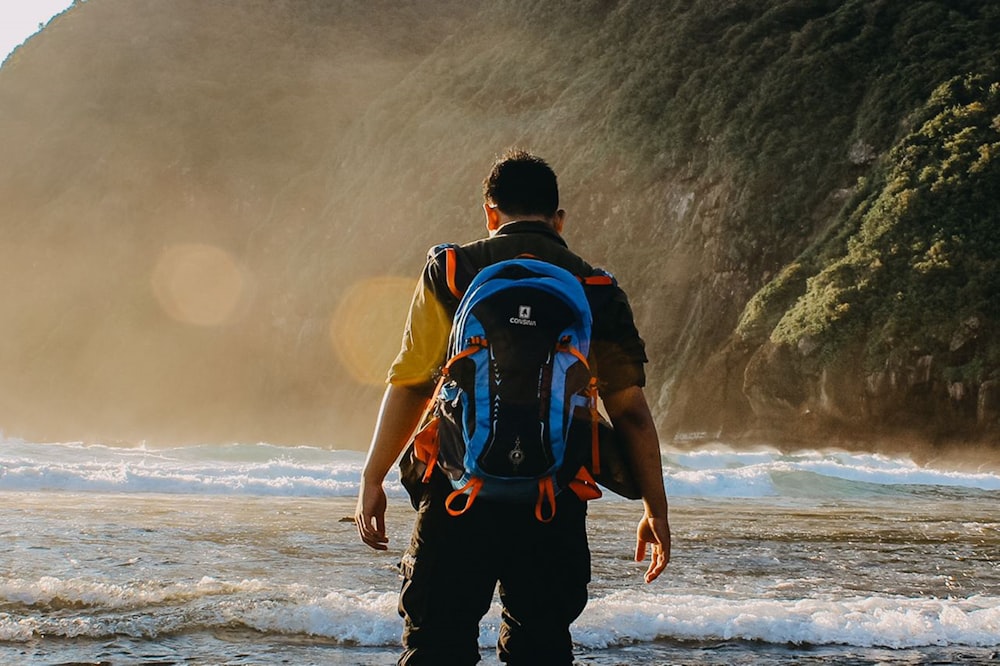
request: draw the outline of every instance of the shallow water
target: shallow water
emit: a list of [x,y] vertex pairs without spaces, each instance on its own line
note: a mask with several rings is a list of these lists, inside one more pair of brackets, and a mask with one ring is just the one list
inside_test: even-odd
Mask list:
[[[390,552],[381,554],[361,546],[349,521],[362,457],[354,453],[256,446],[150,451],[95,446],[0,444],[0,632],[0,663],[221,664],[394,664],[402,625],[395,613],[398,559],[414,515],[396,485],[391,485]],[[630,561],[639,505],[610,497],[592,503],[590,522],[594,574],[590,604],[573,629],[579,664],[851,664],[1000,663],[1000,477],[990,472],[962,473],[922,469],[905,460],[820,452],[797,455],[711,451],[667,454],[665,476],[672,497],[673,559],[662,579],[648,586],[641,582],[644,566]],[[491,664],[500,611],[496,605],[483,622],[480,640],[485,664]]]

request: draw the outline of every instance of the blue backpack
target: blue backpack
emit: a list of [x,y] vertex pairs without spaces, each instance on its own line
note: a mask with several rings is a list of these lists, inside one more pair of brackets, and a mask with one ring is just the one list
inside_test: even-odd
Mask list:
[[479,496],[508,501],[535,502],[535,517],[546,523],[555,514],[555,495],[568,486],[585,500],[601,496],[580,452],[570,451],[570,426],[583,423],[591,433],[590,461],[597,467],[597,383],[587,362],[591,339],[592,313],[582,284],[588,280],[610,285],[612,278],[604,272],[584,280],[555,265],[532,258],[519,258],[492,264],[478,273],[463,293],[453,320],[448,356],[430,407],[434,416],[415,438],[416,457],[428,464],[424,479],[429,480],[435,461],[455,489],[446,500],[447,511],[460,516]]

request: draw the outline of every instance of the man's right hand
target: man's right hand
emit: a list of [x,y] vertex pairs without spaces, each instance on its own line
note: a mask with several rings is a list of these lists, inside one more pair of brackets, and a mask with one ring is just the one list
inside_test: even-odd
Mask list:
[[428,403],[430,395],[427,391],[389,384],[384,394],[372,440],[361,478],[361,482],[355,515],[355,521],[361,540],[375,550],[387,550],[388,539],[384,523],[387,500],[383,485],[386,476],[415,430]]
[[361,540],[370,547],[377,550],[387,550],[388,539],[385,528],[385,515],[387,500],[382,484],[366,483],[363,479],[362,481],[356,508],[355,521]]

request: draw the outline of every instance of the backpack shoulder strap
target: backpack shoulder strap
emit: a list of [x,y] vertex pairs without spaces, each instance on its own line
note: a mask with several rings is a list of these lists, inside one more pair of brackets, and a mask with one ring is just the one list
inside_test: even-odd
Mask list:
[[426,285],[439,301],[452,311],[464,294],[475,273],[470,263],[459,245],[450,243],[435,246],[428,251],[427,263],[424,277]]
[[609,272],[600,268],[594,268],[589,275],[579,277],[592,310],[596,313],[605,309],[608,304],[613,301],[621,291],[615,277]]
[[589,276],[580,276],[579,278],[582,284],[586,286],[616,286],[617,282],[612,274],[600,268],[594,268]]

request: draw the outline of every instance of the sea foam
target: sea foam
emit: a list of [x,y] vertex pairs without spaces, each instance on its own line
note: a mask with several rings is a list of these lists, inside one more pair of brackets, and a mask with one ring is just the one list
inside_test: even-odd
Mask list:
[[[149,637],[186,631],[209,631],[241,626],[263,633],[310,636],[338,643],[373,647],[399,645],[401,625],[395,612],[396,592],[338,590],[325,592],[296,585],[278,586],[255,580],[229,582],[206,578],[195,583],[167,585],[113,585],[47,578],[36,581],[8,581],[0,586],[0,600],[10,609],[12,605],[62,607],[61,613],[46,617],[23,618],[0,612],[0,641],[26,641],[37,635],[101,638],[116,635]],[[838,645],[897,648],[950,645],[983,647],[995,645],[1000,631],[1000,597],[984,596],[944,599],[875,596],[840,599],[732,599],[720,596],[660,594],[625,589],[592,600],[572,630],[577,646],[594,649],[667,639],[677,641],[745,640],[782,645]],[[481,624],[480,643],[485,648],[496,644],[501,608],[495,602]],[[172,605],[173,612],[163,612],[165,603]]]
[[[351,497],[357,493],[364,456],[361,452],[330,450],[307,446],[285,447],[263,444],[206,445],[169,448],[121,447],[72,443],[38,444],[6,440],[0,442],[0,491],[51,491],[249,495],[304,497]],[[939,469],[920,466],[908,458],[856,453],[809,451],[790,454],[772,450],[741,451],[718,447],[694,452],[666,451],[664,455],[664,479],[671,497],[750,498],[786,496],[851,496],[859,492],[892,489],[903,493],[918,488],[961,488],[988,491],[1000,490],[1000,474]],[[388,494],[398,497],[404,494],[394,470],[386,481]]]
[[1000,633],[1000,597],[977,596],[966,599],[933,599],[878,596],[843,599],[748,600],[696,595],[660,595],[631,591],[621,591],[593,601],[578,622],[574,634],[578,644],[598,648],[635,641],[650,641],[660,638],[697,641],[738,639],[776,644],[819,645],[837,644],[857,646],[898,648],[943,645],[994,646]]

